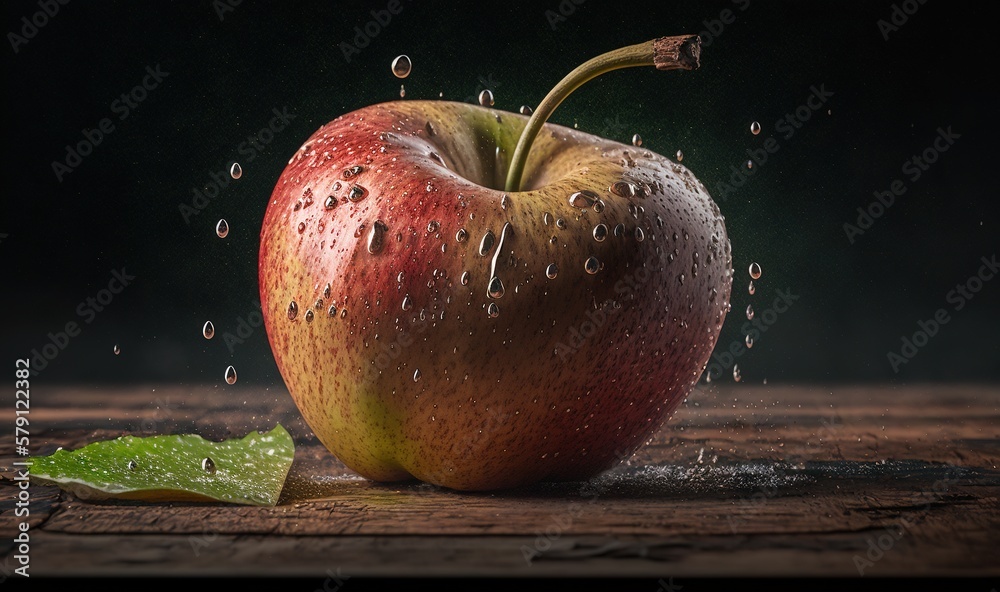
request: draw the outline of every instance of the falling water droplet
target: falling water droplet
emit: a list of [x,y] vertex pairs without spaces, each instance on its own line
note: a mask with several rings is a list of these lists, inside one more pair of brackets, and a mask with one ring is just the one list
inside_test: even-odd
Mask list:
[[233,163],[230,170],[231,177],[234,179],[240,179],[242,175],[242,169],[240,163]]
[[488,230],[484,235],[481,241],[479,248],[479,252],[480,256],[486,256],[490,251],[494,245],[496,240],[495,236],[492,232]]
[[368,252],[372,254],[376,254],[380,253],[384,246],[385,242],[384,238],[388,228],[381,220],[376,220],[373,224],[368,236],[367,247]]
[[207,321],[203,327],[203,335],[205,339],[211,339],[214,337],[215,331],[214,325],[211,321]]
[[209,457],[205,457],[202,461],[202,470],[209,474],[213,474],[216,473],[216,466],[213,460]]
[[496,318],[499,314],[499,308],[495,302],[491,302],[487,309],[488,316],[491,318]]
[[494,276],[490,281],[488,288],[488,296],[493,299],[497,299],[501,298],[504,294],[505,290],[502,282],[499,277]]
[[761,268],[758,263],[754,262],[749,265],[749,274],[751,278],[755,280],[760,278],[762,273]]
[[752,169],[753,167],[753,161],[751,160],[747,160],[746,165],[747,169]]
[[748,349],[753,347],[754,341],[752,336],[748,334],[747,336],[746,334],[745,340],[746,346]]
[[401,84],[399,94],[400,98],[405,98],[406,94],[405,87],[406,86]]
[[298,310],[298,305],[294,300],[289,303],[287,310],[287,316],[289,320],[293,320],[296,318]]
[[229,228],[228,224],[225,219],[220,219],[217,224],[216,229],[217,236],[220,238],[226,238],[229,232]]
[[421,371],[418,369],[414,370],[413,379],[414,382],[418,382],[421,378]]
[[754,317],[754,311],[751,304],[750,306],[748,303],[746,310],[746,316],[748,320],[752,320]]
[[748,291],[751,296],[755,293],[755,286],[753,281],[752,280],[749,282]]
[[546,267],[545,274],[548,279],[555,279],[558,274],[558,267],[555,263],[551,263]]
[[120,346],[117,344],[116,343],[113,347],[113,352],[115,355],[119,355],[121,350],[120,351]]
[[584,268],[587,273],[592,275],[597,273],[600,269],[600,264],[599,260],[595,257],[591,255],[585,262]]
[[643,141],[642,140],[641,136],[638,134],[634,134],[632,138],[632,144],[637,147],[642,146]]
[[682,161],[684,156],[682,151],[681,150],[677,150],[676,154],[676,158],[678,162]]
[[593,228],[593,238],[598,242],[603,242],[607,237],[609,231],[607,225],[603,223],[600,223]]
[[405,78],[410,74],[412,66],[410,58],[406,55],[398,55],[393,61],[391,65],[392,72],[396,77],[401,79]]
[[492,91],[488,89],[483,89],[485,90],[481,91],[478,98],[480,105],[488,107],[492,107],[494,104],[494,97]]
[[740,382],[741,380],[741,373],[739,367],[739,366],[734,364],[733,369],[733,378],[735,382]]
[[231,385],[236,383],[237,379],[237,375],[236,371],[234,367],[230,365],[225,372],[225,379],[227,383]]
[[761,126],[760,125],[757,121],[753,121],[750,126],[750,130],[753,135],[757,135],[759,134],[761,130]]
[[573,207],[581,209],[591,207],[599,200],[599,196],[591,190],[582,190],[573,193],[569,197],[569,204]]
[[531,107],[527,105],[522,105],[519,110],[519,112],[523,115],[531,115],[533,111]]

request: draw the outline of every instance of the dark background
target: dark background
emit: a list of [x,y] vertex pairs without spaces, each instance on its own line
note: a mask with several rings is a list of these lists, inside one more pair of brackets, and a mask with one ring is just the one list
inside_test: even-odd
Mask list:
[[[647,68],[613,72],[590,83],[563,104],[551,120],[626,142],[637,131],[648,148],[667,155],[683,149],[684,163],[708,186],[726,217],[736,271],[732,310],[717,351],[740,339],[747,303],[764,310],[780,288],[800,297],[739,360],[746,383],[976,381],[999,380],[1000,281],[988,283],[964,309],[955,313],[945,294],[977,272],[981,257],[997,253],[997,104],[992,24],[967,3],[928,0],[885,40],[876,22],[892,15],[893,2],[667,2],[543,1],[534,3],[401,1],[403,9],[348,63],[340,46],[389,2],[243,2],[221,16],[211,0],[171,3],[70,1],[15,52],[9,41],[3,49],[6,93],[4,180],[8,186],[0,218],[0,261],[3,267],[1,361],[30,356],[73,320],[83,328],[33,381],[36,390],[48,383],[221,383],[226,365],[237,367],[241,382],[282,385],[262,327],[229,349],[222,337],[257,312],[257,250],[260,225],[271,189],[290,156],[318,126],[344,113],[373,103],[398,99],[399,84],[388,68],[394,56],[406,52],[414,62],[405,97],[471,101],[484,86],[494,90],[497,108],[514,111],[524,102],[535,106],[554,83],[577,64],[604,51],[663,35],[700,33],[730,8],[736,19],[705,38],[700,71],[662,73]],[[952,319],[896,374],[885,357],[939,308],[947,308]],[[842,227],[897,178],[908,191],[851,245]],[[916,182],[901,173],[902,163],[931,145],[939,128],[949,126],[962,137]],[[178,208],[237,159],[243,164],[244,178],[231,182],[188,225]],[[51,166],[105,117],[116,128],[60,182]],[[242,141],[268,124],[273,108],[286,108],[296,119],[250,162],[238,152]],[[723,201],[718,187],[771,135],[781,148]],[[88,324],[76,307],[97,294],[122,266],[136,279]],[[835,94],[788,139],[775,122],[804,104],[814,84]],[[157,66],[169,74],[123,121],[111,104]],[[41,10],[37,2],[7,1],[4,33],[22,33],[23,21]],[[755,297],[746,293],[747,265],[755,259],[765,270]],[[214,225],[224,216],[233,230],[224,241],[214,236]],[[206,342],[199,331],[208,318],[215,322],[217,337]],[[553,28],[545,11],[570,13]],[[764,127],[759,137],[747,132],[753,119]]]

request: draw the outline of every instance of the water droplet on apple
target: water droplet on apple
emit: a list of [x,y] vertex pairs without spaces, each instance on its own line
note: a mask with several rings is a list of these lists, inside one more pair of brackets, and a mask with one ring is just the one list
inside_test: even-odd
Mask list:
[[635,196],[635,189],[633,185],[624,181],[615,181],[609,188],[610,192],[620,197],[628,197],[630,198]]
[[326,210],[331,210],[336,207],[338,202],[337,198],[331,195],[326,198],[324,206]]
[[138,467],[138,465],[136,461],[130,459],[127,465],[127,468],[131,471],[135,471]]
[[299,234],[301,234],[305,232],[306,226],[305,222],[300,222],[297,227],[297,230]]
[[405,89],[405,85],[402,85],[401,83],[399,95],[400,97],[401,98],[405,98],[406,93]]
[[757,121],[753,121],[750,126],[750,130],[753,135],[757,135],[759,134],[761,130],[761,126],[760,125]]
[[480,92],[478,99],[481,106],[490,107],[494,106],[494,97],[492,91],[488,89],[484,89],[484,90]]
[[362,200],[368,195],[368,191],[364,187],[354,184],[356,185],[352,185],[348,193],[348,200],[354,203],[360,202]]
[[494,276],[490,281],[488,288],[488,296],[493,299],[497,299],[501,298],[504,294],[505,290],[502,282],[499,277]]
[[333,318],[335,317],[337,313],[337,309],[336,305],[332,304],[331,305],[328,310],[328,317]]
[[755,293],[755,286],[753,281],[752,280],[749,282],[748,291],[751,296]]
[[749,274],[751,278],[755,280],[760,278],[762,273],[761,268],[758,263],[754,262],[749,265]]
[[746,346],[748,349],[753,347],[754,341],[751,335],[747,334],[745,338],[745,342]]
[[677,150],[676,155],[675,154],[677,162],[681,162],[682,161],[684,156],[682,151],[681,150]]
[[396,77],[401,79],[405,78],[410,74],[412,66],[410,58],[405,55],[398,55],[393,61],[391,65],[391,70]]
[[287,308],[287,316],[289,320],[293,320],[296,318],[298,311],[298,307],[297,303],[293,300],[289,304]]
[[214,474],[216,471],[216,466],[213,460],[209,457],[205,457],[202,461],[201,467],[203,471],[209,474]]
[[401,306],[403,311],[408,311],[412,309],[412,301],[409,295],[405,295]]
[[119,355],[121,350],[120,351],[120,346],[117,344],[116,343],[113,347],[113,352],[115,355]]
[[488,230],[483,237],[480,244],[479,249],[479,256],[486,256],[494,246],[496,239],[495,235],[490,231]]
[[593,238],[599,242],[603,242],[607,237],[609,231],[607,225],[603,223],[600,223],[593,228]]
[[740,382],[741,380],[741,373],[738,365],[734,363],[733,370],[733,378],[735,382]]
[[425,128],[429,136],[434,136],[437,134],[436,129],[432,123],[431,121],[427,121],[425,125]]
[[684,284],[685,280],[685,273],[684,275],[683,273],[678,276],[678,280],[680,284]]
[[510,200],[507,194],[503,194],[501,197],[500,204],[502,210],[506,210],[508,209]]
[[567,224],[565,220],[561,218],[557,218],[556,223],[557,228],[561,229],[565,229],[567,226]]
[[600,269],[601,265],[599,260],[595,257],[591,255],[585,262],[584,268],[587,273],[592,275],[597,273]]
[[418,369],[414,370],[413,379],[414,382],[418,382],[420,379],[422,375],[421,376],[421,371]]
[[618,223],[615,227],[613,231],[615,237],[624,237],[625,227],[623,223]]
[[455,240],[460,243],[466,241],[468,237],[468,232],[464,228],[460,228],[456,233]]
[[487,309],[488,316],[491,318],[496,318],[499,314],[499,308],[495,302],[491,302]]
[[533,111],[531,107],[527,105],[522,105],[519,110],[520,114],[529,116],[531,115]]
[[341,319],[346,318],[347,314],[347,310],[346,307],[341,310],[340,315]]
[[754,317],[754,311],[751,304],[750,306],[749,303],[746,309],[746,316],[748,320],[752,320]]
[[[645,237],[645,233],[641,227],[636,227],[634,235],[635,235],[635,237],[636,241],[641,242],[643,241]],[[697,264],[694,265],[697,266]]]
[[203,335],[205,339],[211,339],[214,337],[215,331],[214,325],[211,321],[207,321],[203,327]]
[[385,240],[385,234],[389,228],[380,220],[376,220],[373,224],[368,236],[367,249],[369,253],[374,254],[380,253],[384,246]]
[[355,165],[345,169],[342,173],[343,179],[348,179],[353,177],[363,172],[364,168],[359,165]]
[[225,379],[227,383],[231,385],[236,383],[237,379],[237,375],[236,371],[234,367],[229,365],[225,372]]
[[309,309],[305,312],[304,318],[307,323],[311,323],[312,322],[314,318],[314,314],[313,310]]
[[360,238],[364,233],[366,227],[366,223],[361,223],[357,228],[354,233],[354,237],[356,238]]
[[641,146],[643,142],[641,136],[638,134],[634,134],[632,138],[632,144],[637,147]]
[[753,167],[753,161],[751,160],[747,160],[746,165],[747,169],[752,169]]
[[461,276],[460,279],[462,285],[468,285],[468,284],[470,280],[470,274],[468,271],[464,271]]
[[545,274],[548,279],[555,279],[558,274],[558,267],[555,263],[551,263],[546,267]]
[[229,228],[228,224],[225,219],[220,219],[217,224],[216,229],[217,236],[220,238],[226,238],[229,232]]
[[591,190],[582,190],[573,193],[569,197],[569,204],[573,207],[581,209],[591,207],[599,200],[599,196]]
[[332,291],[332,287],[331,283],[327,283],[324,288],[323,293],[323,297],[328,299],[331,295]]

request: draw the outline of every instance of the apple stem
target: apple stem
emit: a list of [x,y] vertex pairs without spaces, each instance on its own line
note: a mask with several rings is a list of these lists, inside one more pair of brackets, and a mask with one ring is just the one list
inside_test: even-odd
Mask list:
[[575,90],[590,80],[604,73],[621,68],[643,66],[655,66],[658,70],[697,69],[699,65],[700,51],[700,38],[695,34],[682,36],[664,37],[611,51],[591,59],[577,67],[560,81],[545,97],[532,114],[517,143],[506,179],[505,190],[509,192],[519,191],[523,173],[531,145],[544,124],[555,109]]

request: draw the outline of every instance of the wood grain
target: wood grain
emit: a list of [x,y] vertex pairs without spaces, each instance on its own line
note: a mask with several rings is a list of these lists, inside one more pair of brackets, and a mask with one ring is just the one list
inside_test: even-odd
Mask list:
[[[696,390],[671,420],[629,462],[587,483],[551,483],[500,493],[458,493],[418,483],[375,484],[356,477],[317,443],[284,390],[196,388],[61,388],[37,395],[31,412],[32,448],[39,455],[125,434],[197,433],[218,440],[283,423],[297,440],[296,459],[278,507],[263,508],[201,503],[85,502],[52,487],[30,487],[32,575],[322,575],[339,568],[344,575],[551,576],[859,576],[859,562],[865,575],[998,575],[995,551],[1000,539],[1000,389],[991,386],[937,385],[894,387],[713,386]],[[13,565],[14,503],[13,456],[6,452],[0,506],[0,572]]]

